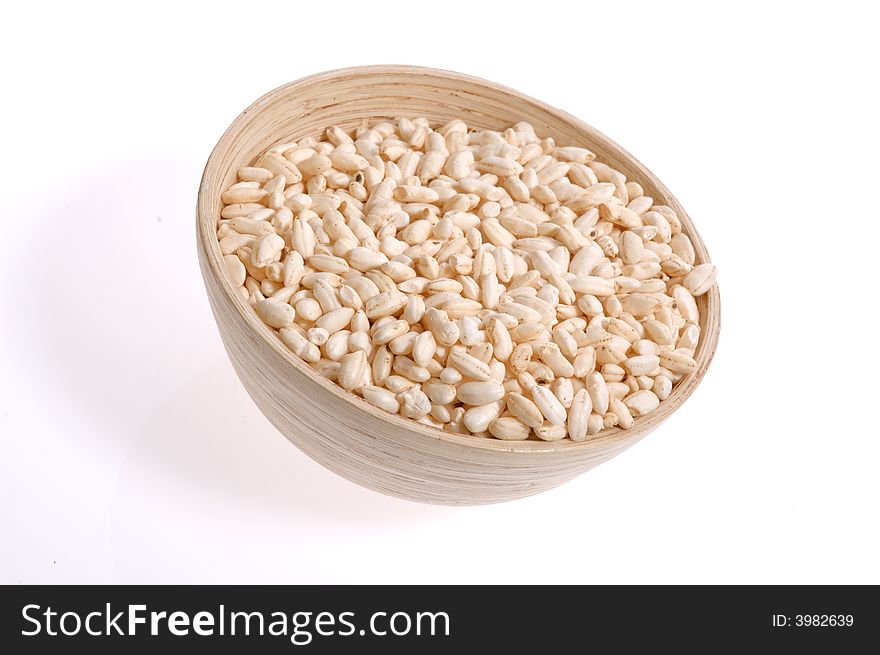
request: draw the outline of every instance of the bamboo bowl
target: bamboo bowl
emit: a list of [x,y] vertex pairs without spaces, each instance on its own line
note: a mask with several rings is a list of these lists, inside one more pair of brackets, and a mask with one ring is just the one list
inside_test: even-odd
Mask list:
[[701,317],[701,339],[695,357],[698,371],[681,381],[656,412],[637,419],[632,430],[610,429],[583,442],[505,441],[447,433],[380,410],[314,372],[287,349],[274,332],[261,321],[228,281],[215,233],[221,207],[220,194],[233,180],[239,167],[252,163],[260,153],[277,142],[319,135],[330,124],[352,129],[364,118],[425,116],[433,123],[458,118],[480,128],[501,129],[523,119],[531,122],[539,135],[553,137],[559,145],[582,145],[644,187],[646,193],[675,209],[693,243],[699,262],[709,261],[707,250],[683,208],[655,176],[622,148],[591,127],[568,114],[515,91],[481,79],[445,71],[405,66],[368,66],[326,72],[290,83],[269,92],[244,111],[225,132],[208,159],[198,194],[197,236],[200,265],[210,302],[224,344],[237,375],[259,408],[279,431],[314,460],[347,479],[381,493],[433,504],[463,505],[500,502],[535,494],[556,486],[622,452],[659,426],[688,398],[703,377],[715,351],[719,333],[720,303],[717,287],[697,299]]

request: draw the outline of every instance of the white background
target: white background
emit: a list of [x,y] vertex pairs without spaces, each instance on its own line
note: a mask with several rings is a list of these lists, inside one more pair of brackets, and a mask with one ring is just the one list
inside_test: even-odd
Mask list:
[[[0,582],[175,582],[880,583],[878,511],[878,189],[877,21],[862,4],[702,3],[468,3],[432,3],[189,3],[91,6],[18,3],[4,11],[0,137],[0,368]],[[194,252],[194,208],[200,172],[217,138],[241,110],[270,88],[321,70],[370,63],[409,63],[457,70],[506,84],[574,113],[632,151],[669,186],[694,218],[720,272],[724,326],[715,362],[699,389],[665,425],[630,451],[563,487],[537,497],[497,506],[458,508],[424,506],[377,495],[338,478],[299,454],[256,410],[229,366],[206,300]]]

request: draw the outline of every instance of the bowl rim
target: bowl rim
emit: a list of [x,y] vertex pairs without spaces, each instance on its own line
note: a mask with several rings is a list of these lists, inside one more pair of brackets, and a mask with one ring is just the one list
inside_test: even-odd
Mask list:
[[507,95],[517,102],[527,104],[571,125],[617,153],[642,180],[647,180],[665,196],[666,203],[673,206],[696,250],[702,254],[701,261],[711,262],[707,249],[688,214],[667,187],[637,159],[615,142],[588,124],[567,112],[506,86],[477,77],[448,70],[417,66],[391,64],[338,68],[310,75],[279,86],[262,95],[241,112],[224,132],[212,150],[200,179],[196,216],[199,255],[223,290],[230,305],[235,308],[237,317],[247,324],[290,365],[295,367],[314,382],[339,398],[402,429],[427,438],[467,448],[516,453],[556,453],[583,450],[585,454],[598,444],[607,447],[618,441],[622,448],[633,442],[633,435],[645,435],[661,424],[687,400],[702,380],[715,354],[720,331],[720,294],[717,283],[707,294],[707,311],[700,316],[701,337],[696,355],[697,369],[683,383],[676,384],[671,395],[656,410],[645,416],[636,418],[634,426],[627,431],[617,427],[605,430],[580,442],[574,442],[567,438],[557,441],[528,440],[512,441],[447,432],[380,409],[317,373],[283,343],[277,333],[259,319],[253,309],[234,288],[226,272],[216,235],[216,216],[211,215],[207,181],[219,167],[219,160],[226,146],[234,142],[240,129],[259,111],[279,97],[303,88],[352,77],[379,74],[418,77],[421,82],[429,78],[461,83]]

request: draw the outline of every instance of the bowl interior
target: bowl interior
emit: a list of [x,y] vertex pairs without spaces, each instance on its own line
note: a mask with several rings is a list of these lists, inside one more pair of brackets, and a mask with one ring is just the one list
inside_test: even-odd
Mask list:
[[[607,137],[569,114],[498,84],[452,72],[405,66],[372,66],[330,71],[289,83],[263,96],[240,115],[221,138],[210,157],[201,182],[198,203],[198,236],[212,274],[245,320],[261,333],[268,343],[330,393],[341,394],[365,411],[382,412],[313,371],[283,345],[275,333],[256,318],[254,312],[233,288],[226,275],[215,234],[221,208],[220,191],[235,181],[238,168],[253,163],[266,149],[279,142],[319,136],[327,126],[336,125],[348,131],[367,121],[403,116],[428,118],[434,125],[459,117],[470,126],[500,130],[522,120],[532,122],[538,135],[553,137],[559,145],[579,145],[594,151],[599,159],[642,185],[647,195],[675,210],[693,243],[699,263],[709,261],[708,253],[686,212],[661,182],[637,160]],[[704,375],[717,345],[720,314],[720,301],[717,286],[697,299],[701,317],[701,337],[696,353],[697,371],[677,384],[669,398],[648,416],[638,418],[630,432],[613,428],[583,442],[502,441],[497,439],[450,434],[382,411],[387,420],[413,432],[469,446],[509,451],[534,451],[589,447],[591,443],[619,439],[635,430],[646,433],[658,425],[685,401]]]

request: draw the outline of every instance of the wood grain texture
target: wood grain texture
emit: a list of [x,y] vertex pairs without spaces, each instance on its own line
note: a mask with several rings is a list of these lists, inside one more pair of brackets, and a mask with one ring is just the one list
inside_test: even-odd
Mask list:
[[694,246],[698,263],[709,261],[708,252],[685,211],[662,183],[631,155],[599,132],[569,114],[497,84],[453,72],[406,66],[372,66],[329,71],[288,84],[266,94],[240,115],[221,138],[208,160],[199,189],[197,216],[198,256],[210,303],[226,349],[239,378],[259,408],[284,435],[310,457],[349,480],[382,493],[428,503],[460,505],[506,501],[550,489],[617,455],[655,429],[690,396],[705,374],[717,346],[720,322],[720,299],[717,287],[697,299],[701,315],[701,340],[695,354],[697,372],[681,381],[657,411],[636,420],[633,430],[610,429],[584,442],[505,441],[446,433],[382,411],[317,374],[291,353],[228,282],[216,237],[221,191],[235,180],[236,171],[276,142],[320,135],[329,124],[351,130],[364,119],[425,116],[434,123],[459,118],[478,128],[501,129],[523,119],[531,122],[539,135],[553,137],[559,145],[587,146],[603,161],[643,185],[646,194],[676,210]]

